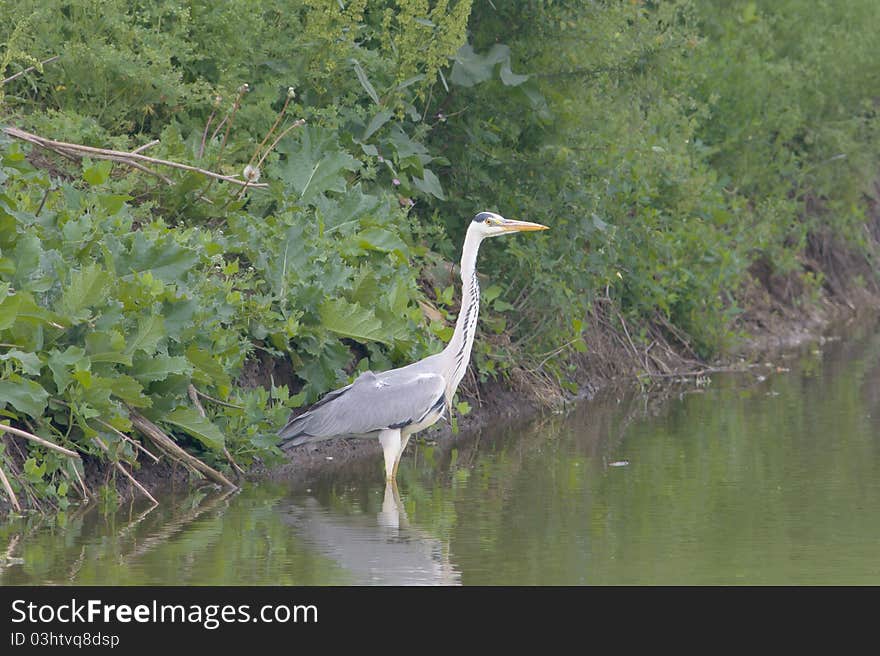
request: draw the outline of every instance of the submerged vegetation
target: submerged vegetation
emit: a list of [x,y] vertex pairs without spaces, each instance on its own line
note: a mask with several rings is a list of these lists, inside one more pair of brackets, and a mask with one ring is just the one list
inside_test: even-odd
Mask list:
[[92,0],[44,0],[0,5],[0,122],[0,430],[17,429],[0,444],[3,496],[18,504],[63,506],[82,495],[114,497],[112,477],[131,477],[157,447],[190,467],[193,452],[216,482],[274,453],[275,432],[289,413],[366,369],[384,369],[434,352],[450,336],[457,303],[452,268],[468,218],[484,209],[553,226],[544,236],[486,250],[484,304],[470,390],[490,378],[576,390],[581,360],[596,346],[596,330],[619,331],[647,370],[664,366],[649,349],[659,341],[706,359],[737,342],[759,290],[789,304],[811,304],[824,291],[839,293],[842,260],[858,275],[852,286],[876,286],[878,119],[880,64],[874,54],[880,7],[874,0],[743,2],[669,0],[662,2],[370,0],[96,2]]

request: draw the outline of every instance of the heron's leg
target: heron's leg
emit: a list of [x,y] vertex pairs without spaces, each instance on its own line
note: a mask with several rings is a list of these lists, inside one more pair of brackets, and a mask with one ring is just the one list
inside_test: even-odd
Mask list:
[[400,445],[399,450],[396,456],[393,467],[392,475],[396,478],[397,472],[401,458],[411,436],[411,433],[406,433],[401,435],[401,441]]
[[378,523],[382,526],[389,528],[398,529],[400,525],[401,510],[401,506],[395,481],[386,481],[382,509],[378,516]]
[[396,472],[395,461],[401,449],[401,433],[400,429],[386,429],[379,432],[379,440],[383,448],[386,477],[386,481],[393,481]]

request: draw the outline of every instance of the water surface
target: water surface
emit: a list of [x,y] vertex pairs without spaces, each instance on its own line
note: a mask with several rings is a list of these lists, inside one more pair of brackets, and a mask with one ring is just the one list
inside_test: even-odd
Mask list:
[[398,493],[383,484],[381,458],[342,469],[297,489],[278,482],[251,484],[233,496],[204,491],[184,497],[166,497],[154,510],[139,502],[108,516],[93,508],[74,509],[52,518],[29,517],[0,525],[0,584],[602,584],[880,584],[880,334],[875,326],[738,373],[713,375],[710,380],[655,389],[610,392],[563,415],[555,415],[462,439],[453,448],[412,444],[401,467]]

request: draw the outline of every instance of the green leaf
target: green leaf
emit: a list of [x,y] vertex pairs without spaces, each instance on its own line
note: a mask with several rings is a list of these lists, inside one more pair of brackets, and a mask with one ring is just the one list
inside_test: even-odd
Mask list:
[[124,203],[132,199],[132,197],[127,195],[102,194],[98,196],[98,200],[101,206],[109,216],[116,215],[124,205]]
[[357,171],[361,162],[340,148],[333,132],[310,126],[301,132],[301,141],[299,145],[293,140],[282,141],[278,148],[279,152],[286,155],[286,159],[273,169],[289,189],[296,193],[301,202],[307,203],[325,191],[344,192],[346,188],[346,179],[343,171]]
[[49,396],[48,392],[35,381],[14,374],[5,380],[0,380],[0,403],[10,406],[16,410],[35,418],[41,417],[47,405]]
[[165,335],[164,322],[163,316],[155,315],[151,315],[139,318],[137,333],[127,341],[127,347],[124,354],[131,355],[139,351],[143,351],[148,355],[152,355],[155,351],[158,344]]
[[135,359],[130,372],[140,383],[147,383],[164,380],[170,375],[189,374],[193,371],[186,357],[178,356],[172,356],[157,354],[148,357],[141,355]]
[[35,458],[29,458],[24,461],[23,470],[31,482],[36,482],[40,481],[46,470],[46,463],[44,462],[39,465],[38,466]]
[[424,169],[423,174],[423,180],[413,177],[412,181],[414,186],[422,192],[433,196],[441,200],[445,200],[445,195],[440,182],[436,175],[429,169]]
[[109,379],[110,389],[112,395],[135,407],[150,407],[152,403],[151,399],[145,396],[143,388],[139,382],[130,376],[126,375],[117,375],[113,379]]
[[70,283],[61,296],[60,308],[67,318],[77,322],[87,319],[90,315],[87,309],[105,302],[111,277],[96,264],[92,264],[82,269],[72,272]]
[[165,238],[145,235],[141,230],[133,235],[130,252],[119,254],[116,264],[119,275],[125,275],[132,272],[140,273],[149,271],[156,277],[165,282],[180,282],[185,280],[185,274],[193,268],[199,262],[199,256],[196,251],[182,246],[170,237]]
[[368,140],[371,136],[390,120],[394,115],[394,111],[391,109],[382,109],[373,117],[367,126],[362,137],[364,141]]
[[497,298],[499,297],[503,290],[499,285],[494,284],[483,290],[482,289],[481,297],[483,301],[487,304],[489,304]]
[[198,440],[209,449],[221,451],[225,445],[225,440],[224,436],[218,427],[206,418],[201,416],[195,409],[186,407],[179,407],[164,417],[164,421],[180,428]]
[[455,55],[450,81],[459,86],[470,87],[490,79],[494,72],[494,67],[500,63],[507,62],[509,69],[510,51],[508,46],[501,44],[496,44],[484,55],[477,54],[470,44],[464,44]]
[[360,341],[376,341],[384,343],[389,343],[381,322],[372,311],[342,298],[327,300],[318,308],[323,328],[342,336],[353,338]]
[[115,330],[89,332],[85,339],[87,351],[90,359],[93,363],[105,362],[121,364],[131,366],[131,356],[124,353],[125,349],[125,341],[123,335]]
[[113,164],[111,161],[103,160],[83,169],[83,177],[85,181],[94,186],[103,184],[108,180]]
[[374,250],[384,252],[398,251],[405,255],[409,252],[406,245],[399,237],[389,230],[374,227],[359,232],[354,238],[361,248],[367,250]]
[[52,371],[55,384],[59,393],[63,392],[73,379],[72,370],[88,370],[90,366],[90,361],[85,355],[85,351],[79,347],[69,346],[63,353],[56,350],[50,351],[47,363],[48,367]]
[[7,296],[0,301],[0,330],[4,330],[10,328],[16,321],[21,300],[21,296],[17,294]]
[[361,85],[368,94],[375,104],[380,105],[380,99],[375,89],[370,82],[364,70],[359,62],[355,59],[350,59],[357,77]]
[[195,369],[193,373],[193,379],[198,382],[216,387],[227,387],[231,386],[231,380],[215,357],[208,351],[193,344],[188,347],[186,351],[186,359],[192,364]]
[[12,349],[6,353],[0,356],[0,361],[14,360],[18,362],[23,373],[34,376],[39,376],[42,364],[36,353],[30,352],[24,352],[16,349]]

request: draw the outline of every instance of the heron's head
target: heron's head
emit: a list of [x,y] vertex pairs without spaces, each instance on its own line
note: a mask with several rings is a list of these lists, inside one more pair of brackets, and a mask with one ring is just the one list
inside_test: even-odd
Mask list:
[[480,236],[484,238],[517,232],[546,230],[549,227],[536,223],[507,219],[495,213],[489,212],[481,212],[474,217],[469,229],[477,232]]

